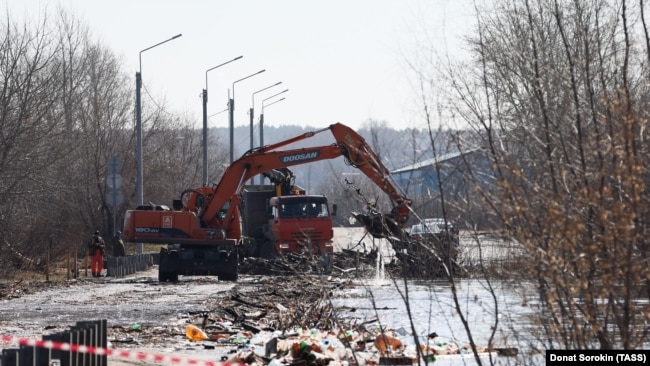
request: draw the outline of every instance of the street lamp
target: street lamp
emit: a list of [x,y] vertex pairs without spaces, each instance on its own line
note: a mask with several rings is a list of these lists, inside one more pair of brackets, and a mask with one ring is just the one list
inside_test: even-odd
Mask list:
[[252,74],[240,79],[233,82],[232,85],[232,96],[229,100],[229,120],[230,127],[229,125],[230,131],[230,163],[234,162],[234,112],[235,104],[234,106],[235,94],[235,84],[239,82],[259,74],[265,72],[265,68],[256,73]]
[[[279,102],[285,99],[284,97],[278,100],[276,100],[266,105],[263,103],[267,100],[275,97],[288,91],[290,89],[286,89],[283,91],[275,94],[267,98],[263,99],[262,104],[260,116],[260,123],[259,121],[260,129],[260,147],[264,147],[264,135],[263,131],[264,121],[264,108]],[[264,178],[261,174],[260,177],[259,184],[262,185],[263,183]]]
[[182,36],[182,34],[178,34],[166,40],[144,49],[139,54],[139,69],[136,73],[136,198],[139,206],[143,204],[143,173],[142,150],[142,127],[141,104],[141,91],[142,83],[141,68],[142,70],[141,61],[142,53],[167,42]]
[[282,98],[266,105],[264,103],[265,101],[273,98],[286,92],[290,89],[286,89],[281,92],[275,94],[267,98],[263,99],[262,104],[262,106],[260,116],[260,147],[264,146],[263,134],[264,114],[264,108],[265,106],[269,106],[285,99],[286,98]]
[[243,56],[239,56],[231,60],[206,70],[205,83],[205,89],[203,89],[203,129],[203,186],[208,186],[208,175],[207,170],[208,166],[207,159],[207,136],[208,132],[207,123],[208,118],[207,113],[208,89],[208,72],[215,69],[225,65],[229,63],[243,58]]
[[[263,104],[262,107],[260,117],[260,147],[264,147],[263,133],[264,113],[264,109],[265,105],[267,107],[274,104],[284,100],[287,99],[284,97],[280,99],[266,105]],[[289,89],[285,90],[286,91]]]
[[[254,147],[254,98],[257,93],[264,91],[273,87],[281,84],[283,82],[281,81],[274,84],[264,88],[256,91],[252,93],[252,103],[251,107],[249,111],[250,123],[250,149],[252,150]],[[253,184],[253,178],[251,178],[250,183]]]
[[[141,71],[142,67],[141,64],[142,53],[146,51],[182,36],[182,34],[178,34],[166,40],[144,49],[139,52],[139,68],[136,74],[136,198],[139,206],[143,205],[144,198],[143,197],[143,163],[142,140],[142,127],[141,104],[141,94],[142,80]],[[137,243],[136,248],[136,252],[141,255],[143,251],[143,243]]]
[[253,137],[254,131],[254,100],[255,94],[266,90],[278,85],[282,84],[282,82],[281,81],[274,84],[259,90],[255,91],[252,95],[252,104],[249,112],[250,118],[250,149],[252,150],[254,147],[254,135]]

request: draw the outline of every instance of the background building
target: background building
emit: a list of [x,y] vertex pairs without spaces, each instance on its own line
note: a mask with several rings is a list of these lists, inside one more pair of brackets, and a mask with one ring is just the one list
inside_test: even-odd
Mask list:
[[[437,157],[417,162],[392,171],[391,175],[413,200],[413,207],[420,217],[446,217],[464,226],[479,227],[485,227],[489,222],[482,205],[481,192],[490,192],[495,185],[495,176],[492,167],[492,162],[483,149],[476,149],[445,154]],[[442,201],[443,197],[446,205],[443,212]]]

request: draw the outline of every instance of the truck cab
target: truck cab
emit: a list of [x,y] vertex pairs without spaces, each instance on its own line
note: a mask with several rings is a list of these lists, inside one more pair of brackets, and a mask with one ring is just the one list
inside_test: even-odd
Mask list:
[[317,255],[330,255],[334,252],[332,242],[333,236],[332,217],[335,213],[330,211],[328,204],[327,197],[322,195],[306,195],[304,189],[297,187],[289,192],[294,194],[279,195],[275,185],[246,185],[243,190],[240,210],[243,232],[246,237],[250,238],[246,245],[246,255],[251,256],[271,258],[272,256],[292,253],[296,254],[307,253]]
[[316,254],[333,254],[332,240],[333,236],[332,221],[326,197],[321,195],[295,195],[289,196],[272,197],[269,201],[270,211],[267,236],[276,244],[276,248],[281,254],[292,253],[301,253],[306,252]]

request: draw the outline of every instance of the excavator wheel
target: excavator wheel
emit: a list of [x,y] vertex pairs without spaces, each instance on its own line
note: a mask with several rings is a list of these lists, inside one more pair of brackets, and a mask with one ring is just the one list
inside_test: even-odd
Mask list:
[[159,270],[158,277],[159,282],[168,282],[166,281],[173,282],[178,282],[178,274],[174,272],[160,271]]
[[224,273],[220,273],[218,276],[219,279],[223,281],[237,281],[238,277],[238,272],[228,272]]

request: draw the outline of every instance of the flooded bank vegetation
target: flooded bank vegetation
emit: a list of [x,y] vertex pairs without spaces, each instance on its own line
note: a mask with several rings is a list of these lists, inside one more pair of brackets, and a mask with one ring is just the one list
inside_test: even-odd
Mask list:
[[[436,201],[444,214],[445,206],[461,214],[467,228],[475,227],[478,212],[493,232],[515,241],[523,252],[518,258],[521,270],[510,273],[528,286],[524,300],[533,310],[533,320],[538,330],[535,341],[527,341],[534,348],[585,349],[632,349],[647,348],[650,284],[649,250],[648,139],[647,126],[649,114],[650,46],[647,5],[642,1],[609,1],[579,2],[510,0],[493,4],[491,9],[479,8],[476,29],[467,39],[472,62],[454,63],[426,47],[408,62],[418,77],[424,115],[428,123],[432,145],[436,144],[435,133],[444,126],[466,126],[454,139],[460,152],[480,147],[491,166],[489,177],[468,161],[464,169],[466,182],[474,188],[465,200],[445,200],[444,190]],[[497,320],[500,304],[495,297],[492,301]]]

